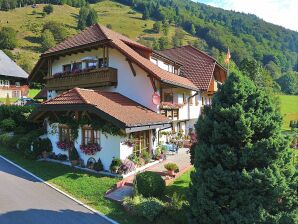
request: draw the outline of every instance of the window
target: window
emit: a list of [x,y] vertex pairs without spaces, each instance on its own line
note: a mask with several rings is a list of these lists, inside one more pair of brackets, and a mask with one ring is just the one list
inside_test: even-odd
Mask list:
[[100,132],[97,130],[93,130],[95,129],[84,127],[86,128],[82,128],[82,136],[83,134],[82,143],[83,145],[94,144],[100,144]]
[[173,102],[173,93],[164,93],[164,101],[167,102]]
[[4,83],[5,86],[9,86],[10,84],[9,80],[5,80]]
[[59,139],[61,142],[65,142],[70,143],[71,141],[71,130],[68,126],[62,125],[64,126],[59,126]]
[[20,82],[15,82],[15,86],[18,87],[20,87]]
[[20,98],[20,91],[12,91],[12,98]]
[[97,62],[95,61],[90,61],[86,62],[86,67],[89,68],[96,68],[97,64]]
[[67,65],[63,65],[63,72],[70,72],[71,70],[71,64],[65,64]]
[[0,86],[4,86],[4,80],[0,80]]
[[77,63],[73,63],[72,70],[73,71],[78,71],[82,69],[82,62],[75,62]]

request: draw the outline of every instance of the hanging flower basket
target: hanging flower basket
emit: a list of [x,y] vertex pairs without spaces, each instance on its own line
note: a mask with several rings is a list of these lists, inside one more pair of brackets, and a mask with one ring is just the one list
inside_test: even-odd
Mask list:
[[99,144],[89,144],[87,145],[81,145],[80,148],[83,153],[87,155],[94,155],[98,152],[101,151],[102,148],[101,147]]
[[58,148],[63,151],[66,151],[71,148],[71,144],[63,141],[59,141],[56,143]]
[[132,147],[136,144],[136,140],[134,139],[127,139],[123,141],[122,144],[128,146],[128,147]]

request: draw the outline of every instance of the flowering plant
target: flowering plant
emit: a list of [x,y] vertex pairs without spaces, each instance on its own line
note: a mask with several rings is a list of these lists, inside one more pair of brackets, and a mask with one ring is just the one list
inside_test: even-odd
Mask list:
[[57,147],[63,151],[67,151],[69,148],[70,150],[71,144],[63,141],[59,141],[55,144],[57,144]]
[[96,143],[94,144],[81,145],[80,148],[83,153],[87,155],[95,155],[97,151],[98,152],[101,151],[102,148],[101,147],[99,144]]
[[125,145],[129,146],[127,147],[132,147],[136,144],[136,140],[134,139],[130,139],[132,138],[124,140],[122,144]]

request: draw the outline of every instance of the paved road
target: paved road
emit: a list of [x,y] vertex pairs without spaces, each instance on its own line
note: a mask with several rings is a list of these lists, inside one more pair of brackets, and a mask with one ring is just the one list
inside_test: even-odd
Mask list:
[[23,171],[4,160],[0,156],[0,223],[3,224],[108,224],[112,223],[89,210],[79,204],[53,189],[34,178]]

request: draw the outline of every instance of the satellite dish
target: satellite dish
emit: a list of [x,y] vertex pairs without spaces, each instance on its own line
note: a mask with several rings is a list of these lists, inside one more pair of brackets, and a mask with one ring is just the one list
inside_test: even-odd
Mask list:
[[156,92],[154,92],[152,96],[152,100],[153,104],[158,105],[160,104],[160,97],[158,93]]

